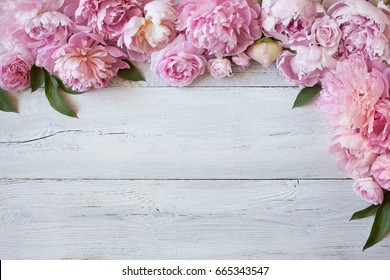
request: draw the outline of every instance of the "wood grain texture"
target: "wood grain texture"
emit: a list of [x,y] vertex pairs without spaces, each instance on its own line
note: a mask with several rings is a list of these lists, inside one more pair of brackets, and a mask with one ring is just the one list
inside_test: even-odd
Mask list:
[[368,235],[372,219],[348,222],[351,213],[366,206],[351,191],[352,181],[317,180],[307,181],[288,180],[264,181],[194,181],[188,180],[160,181],[112,180],[84,181],[51,181],[1,180],[0,185],[0,242],[0,259],[194,259],[389,259],[390,240],[386,239],[375,247],[363,253],[361,249]]
[[94,92],[72,98],[81,119],[73,119],[60,115],[48,105],[42,92],[34,94],[22,94],[19,98],[20,115],[0,113],[0,154],[7,160],[0,170],[0,178],[139,179],[267,179],[346,178],[337,170],[335,158],[327,154],[332,131],[314,105],[294,110],[290,109],[297,94],[297,89],[257,88],[189,88],[185,89],[169,88],[111,88]]

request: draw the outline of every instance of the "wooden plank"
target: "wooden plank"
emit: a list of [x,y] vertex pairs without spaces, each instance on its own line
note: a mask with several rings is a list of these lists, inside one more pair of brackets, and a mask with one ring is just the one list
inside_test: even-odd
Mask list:
[[[268,68],[263,68],[260,64],[253,62],[247,69],[241,69],[238,67],[233,67],[233,76],[228,78],[220,79],[213,78],[209,73],[206,73],[202,76],[196,79],[194,83],[188,87],[292,87],[292,85],[286,82],[284,78],[283,78],[274,64]],[[136,67],[141,71],[147,82],[131,82],[125,81],[119,78],[115,78],[111,83],[111,86],[116,87],[162,87],[166,86],[162,80],[157,77],[154,73],[150,71],[150,64],[146,63],[136,63]]]
[[356,197],[351,189],[352,181],[298,181],[294,180],[276,181],[141,181],[129,180],[104,181],[99,180],[85,181],[33,181],[1,180],[0,185],[0,259],[7,259],[390,259],[390,239],[386,238],[383,242],[363,253],[361,249],[369,233],[372,219],[349,222],[350,215],[367,205]]
[[302,109],[290,110],[297,93],[297,89],[255,88],[215,88],[211,89],[197,88],[178,89],[138,88],[112,88],[73,97],[72,101],[79,114],[80,119],[74,119],[60,115],[49,106],[41,90],[33,95],[27,93],[18,95],[20,114],[0,113],[0,153],[3,159],[0,170],[0,178],[94,178],[107,179],[255,179],[346,178],[337,170],[336,160],[327,153],[332,131],[314,105]]

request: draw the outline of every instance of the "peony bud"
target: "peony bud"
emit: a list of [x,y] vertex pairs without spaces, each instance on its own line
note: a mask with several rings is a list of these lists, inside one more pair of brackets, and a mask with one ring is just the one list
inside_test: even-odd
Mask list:
[[371,178],[361,178],[359,179],[358,179],[353,187],[354,190],[357,195],[364,200],[370,203],[377,205],[382,203],[384,198],[384,194],[382,188]]
[[235,65],[245,68],[249,66],[250,64],[250,60],[251,58],[244,52],[232,57],[232,60]]
[[232,76],[232,72],[231,63],[229,59],[223,58],[225,59],[218,58],[216,59],[212,59],[208,61],[208,69],[211,75],[214,77],[219,79]]
[[282,44],[269,38],[262,38],[258,40],[247,50],[247,54],[254,60],[260,63],[263,67],[267,67],[268,68],[277,58],[281,52],[283,48]]

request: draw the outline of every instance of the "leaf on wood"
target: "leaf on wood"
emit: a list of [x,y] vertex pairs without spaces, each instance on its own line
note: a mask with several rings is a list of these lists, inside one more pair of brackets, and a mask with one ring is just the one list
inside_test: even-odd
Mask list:
[[386,234],[389,230],[390,226],[390,192],[386,192],[384,200],[383,202],[379,207],[377,211],[370,235],[363,249],[363,251],[373,246],[382,240],[382,239]]
[[45,73],[43,69],[34,65],[33,66],[30,71],[31,89],[32,94],[34,92],[40,88],[44,82]]
[[75,112],[73,112],[63,99],[61,97],[59,93],[59,86],[56,78],[52,76],[47,72],[45,72],[45,93],[48,100],[51,106],[57,111],[67,116],[77,118],[77,116]]
[[57,81],[59,88],[66,93],[74,95],[79,95],[84,93],[82,92],[74,91],[74,90],[64,85],[60,78],[56,77],[55,78]]
[[349,221],[354,220],[366,218],[372,216],[376,214],[378,209],[379,209],[380,205],[372,205],[367,208],[357,212],[353,214],[353,215]]
[[130,69],[120,69],[118,72],[118,76],[123,79],[125,80],[132,81],[145,81],[144,77],[142,75],[138,69],[129,61],[126,60],[126,63],[128,63],[130,67]]
[[308,87],[301,90],[296,99],[293,106],[293,110],[295,108],[301,107],[307,104],[312,100],[313,100],[318,93],[322,90],[322,87],[320,85],[316,85],[312,87]]
[[5,91],[4,91],[0,89],[0,109],[1,111],[10,112],[17,112],[16,110],[8,98]]

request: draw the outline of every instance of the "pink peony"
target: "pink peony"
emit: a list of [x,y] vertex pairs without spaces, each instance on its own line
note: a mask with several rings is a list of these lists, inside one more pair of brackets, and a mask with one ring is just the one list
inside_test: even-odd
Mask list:
[[184,87],[192,83],[199,75],[203,75],[206,69],[207,62],[203,55],[203,50],[195,47],[189,42],[186,40],[184,35],[180,35],[171,43],[165,48],[160,51],[153,53],[151,59],[151,70],[168,84],[168,85]]
[[346,129],[367,129],[368,133],[371,133],[373,129],[374,117],[376,111],[375,106],[379,99],[389,89],[386,86],[387,77],[381,72],[374,68],[370,72],[366,62],[363,58],[357,55],[352,55],[346,60],[338,62],[336,69],[328,72],[322,80],[322,85],[323,89],[320,97],[318,103],[320,110],[326,113],[329,121],[331,125],[345,128]]
[[297,46],[297,55],[289,51],[283,51],[277,61],[277,66],[280,72],[289,83],[297,84],[301,87],[310,87],[316,85],[320,80],[320,79],[329,68],[334,68],[336,63],[335,59],[333,57],[325,55],[320,47],[316,46],[307,47],[301,46]]
[[116,42],[128,22],[132,17],[141,15],[142,13],[137,0],[111,0],[107,1],[103,0],[80,0],[79,6],[75,12],[76,20],[79,23],[86,23],[87,26],[91,27],[93,32],[102,36],[103,36],[106,41],[112,44],[116,44]]
[[125,55],[121,51],[114,47],[99,45],[99,42],[93,39],[99,39],[95,36],[89,35],[85,33],[79,33],[72,36],[67,44],[55,51],[52,57],[54,60],[54,73],[59,76],[62,81],[68,86],[77,91],[84,92],[90,89],[97,89],[105,87],[108,83],[117,73],[119,69],[128,68],[128,64],[117,58]]
[[356,182],[353,187],[354,190],[357,195],[364,200],[375,205],[381,204],[383,202],[384,196],[383,190],[381,188],[372,178],[361,178],[356,181]]
[[262,17],[262,25],[263,31],[268,37],[272,37],[283,42],[284,47],[290,47],[300,45],[308,45],[308,36],[310,33],[311,27],[315,20],[325,14],[323,7],[318,3],[314,2],[311,0],[262,0],[262,6],[263,10]]
[[145,5],[144,12],[145,10],[145,17],[139,16],[132,17],[125,27],[123,32],[118,41],[118,46],[125,46],[128,50],[128,54],[132,60],[141,61],[148,60],[153,52],[161,50],[176,37],[175,22],[177,19],[177,15],[176,11],[169,2],[162,0],[156,0]]
[[378,157],[372,166],[372,174],[377,183],[384,189],[390,191],[390,151],[388,150],[387,152]]
[[34,63],[34,59],[32,55],[26,50],[14,50],[16,51],[2,53],[0,56],[0,87],[5,90],[11,92],[20,92],[25,90],[30,87],[30,72],[31,68]]
[[232,57],[232,62],[236,65],[241,67],[244,68],[248,67],[250,64],[250,62],[251,58],[244,52]]
[[9,5],[10,10],[15,17],[18,22],[24,24],[28,23],[31,19],[38,15],[42,13],[59,10],[64,3],[64,0],[49,0],[51,1],[45,0],[5,0],[4,2]]
[[225,59],[218,58],[216,59],[212,59],[208,61],[208,69],[211,75],[216,78],[219,79],[232,76],[232,72],[231,63],[229,59],[223,58]]
[[71,30],[70,30],[72,22],[67,16],[58,12],[47,12],[38,15],[30,20],[26,26],[24,31],[29,38],[28,42],[26,42],[29,49],[37,49],[44,46],[49,45],[54,46],[63,45],[67,40],[70,35]]
[[375,107],[376,113],[375,111],[374,117],[372,131],[368,133],[367,129],[364,131],[368,136],[370,143],[376,150],[376,151],[380,152],[386,149],[390,149],[390,100],[384,99],[378,102]]
[[215,55],[220,58],[226,56],[233,56],[243,52],[257,39],[261,36],[261,30],[259,22],[260,10],[260,6],[250,1],[244,0],[182,0],[178,8],[180,13],[177,28],[180,31],[185,32],[189,41],[196,47],[206,49],[209,55]]
[[25,28],[31,21],[35,17],[43,13],[57,11],[63,4],[65,0],[53,0],[49,1],[45,0],[5,0],[0,3],[0,26],[2,26],[2,32],[0,32],[0,40],[7,49],[11,49],[16,46],[26,48],[25,42],[30,40],[25,34]]
[[336,20],[342,32],[342,38],[338,56],[345,58],[353,54],[361,55],[372,60],[384,60],[390,63],[390,18],[383,12],[370,3],[364,0],[342,0],[344,1],[339,1],[329,8],[328,12],[330,16]]
[[366,176],[370,176],[370,170],[371,164],[377,159],[377,154],[374,152],[369,144],[369,141],[360,134],[352,132],[339,132],[337,136],[333,138],[334,143],[330,150],[332,154],[337,154],[339,158],[339,162],[338,167],[344,172],[350,175],[358,177]]
[[335,20],[331,19],[329,16],[325,16],[316,20],[312,26],[310,40],[312,44],[320,46],[325,54],[332,56],[338,51],[341,38],[341,31],[338,26]]

